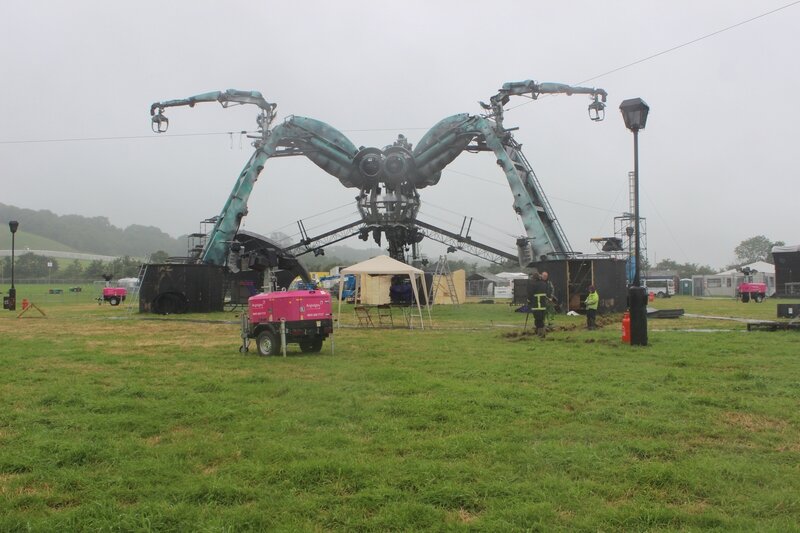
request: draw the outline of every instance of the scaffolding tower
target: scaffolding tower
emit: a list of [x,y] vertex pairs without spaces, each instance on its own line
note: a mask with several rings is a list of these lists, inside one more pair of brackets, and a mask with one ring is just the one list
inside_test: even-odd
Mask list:
[[[635,252],[635,172],[628,172],[629,185],[629,211],[624,213],[620,216],[614,218],[614,235],[621,240],[623,249],[625,254],[629,259],[633,257]],[[647,225],[645,217],[639,216],[639,235],[640,252],[642,256],[641,264],[646,264],[647,258]]]

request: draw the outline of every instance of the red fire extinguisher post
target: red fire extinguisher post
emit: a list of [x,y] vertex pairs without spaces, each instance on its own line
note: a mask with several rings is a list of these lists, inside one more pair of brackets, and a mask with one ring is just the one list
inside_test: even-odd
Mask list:
[[622,324],[622,339],[621,339],[623,343],[631,343],[631,334],[630,313],[626,311],[623,315]]

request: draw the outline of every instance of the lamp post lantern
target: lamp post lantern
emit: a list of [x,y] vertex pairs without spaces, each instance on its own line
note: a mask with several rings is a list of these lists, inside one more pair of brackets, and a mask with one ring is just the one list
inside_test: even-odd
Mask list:
[[640,227],[639,198],[638,138],[638,131],[645,128],[650,107],[640,98],[626,99],[619,105],[626,127],[634,134],[634,272],[633,284],[629,289],[629,304],[631,324],[631,345],[647,345],[647,298],[646,289],[641,286]]
[[11,259],[11,287],[9,290],[8,296],[4,299],[4,309],[15,311],[16,309],[16,291],[14,283],[14,273],[15,251],[15,234],[19,225],[18,221],[9,221],[9,227],[12,236]]

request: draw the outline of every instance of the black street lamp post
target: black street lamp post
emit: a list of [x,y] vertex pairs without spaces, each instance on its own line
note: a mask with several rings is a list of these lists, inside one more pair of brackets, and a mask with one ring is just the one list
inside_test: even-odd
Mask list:
[[626,127],[633,132],[634,138],[634,252],[634,277],[632,285],[629,289],[629,304],[631,324],[631,345],[647,345],[647,297],[646,288],[642,287],[640,275],[641,267],[640,243],[639,184],[638,153],[638,131],[645,128],[649,107],[640,97],[623,101],[620,105],[620,110],[623,116]]
[[16,310],[16,291],[14,283],[15,244],[15,234],[19,225],[18,221],[9,221],[9,227],[12,235],[11,258],[11,287],[9,290],[8,296],[4,299],[4,309],[13,311]]

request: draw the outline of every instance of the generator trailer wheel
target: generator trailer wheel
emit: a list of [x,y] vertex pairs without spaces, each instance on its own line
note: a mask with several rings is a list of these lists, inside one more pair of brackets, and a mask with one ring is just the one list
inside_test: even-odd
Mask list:
[[323,340],[320,338],[313,338],[315,339],[300,342],[300,346],[301,352],[306,353],[317,353],[321,351],[323,343]]
[[279,350],[279,343],[274,333],[267,331],[263,331],[257,336],[256,342],[259,355],[264,356],[276,355]]

